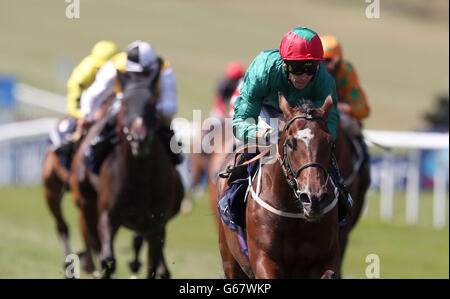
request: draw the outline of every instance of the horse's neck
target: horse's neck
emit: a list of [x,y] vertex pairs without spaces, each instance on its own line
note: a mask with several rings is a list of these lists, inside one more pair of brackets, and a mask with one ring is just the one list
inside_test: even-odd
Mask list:
[[156,135],[150,145],[150,150],[148,154],[142,157],[137,158],[132,155],[131,150],[127,144],[124,141],[122,150],[125,152],[126,161],[129,172],[132,177],[138,175],[144,177],[153,176],[157,176],[161,167],[164,163],[163,162],[162,156],[166,154],[159,138]]
[[295,207],[295,202],[293,199],[293,191],[289,186],[280,164],[278,160],[277,160],[270,164],[266,164],[261,168],[262,174],[262,179],[261,186],[262,190],[266,189],[266,192],[271,193],[277,196],[271,196],[264,200],[270,203],[275,206],[280,207],[284,207],[293,209],[297,207]]

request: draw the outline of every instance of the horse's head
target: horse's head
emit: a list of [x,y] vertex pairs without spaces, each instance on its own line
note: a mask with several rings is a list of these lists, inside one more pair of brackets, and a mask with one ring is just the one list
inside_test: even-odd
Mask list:
[[298,107],[292,108],[288,103],[284,96],[280,93],[279,98],[279,105],[286,119],[280,141],[279,152],[287,180],[294,192],[296,199],[303,208],[304,213],[307,218],[311,220],[319,218],[327,212],[334,197],[333,192],[328,192],[329,181],[331,180],[328,173],[328,169],[331,162],[332,138],[329,132],[326,121],[333,104],[331,96],[328,96],[322,107],[315,109],[311,101],[305,100],[301,101]]
[[157,124],[155,103],[156,99],[151,88],[152,77],[139,74],[130,73],[126,79],[126,86],[124,90],[121,110],[119,119],[122,132],[126,140],[130,147],[132,153],[135,157],[144,155],[149,153],[150,148],[150,144],[153,138]]

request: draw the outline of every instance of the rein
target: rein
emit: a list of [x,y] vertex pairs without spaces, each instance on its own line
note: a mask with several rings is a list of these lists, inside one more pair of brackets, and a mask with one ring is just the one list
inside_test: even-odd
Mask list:
[[[224,178],[228,178],[232,172],[239,168],[245,167],[246,166],[266,156],[270,153],[270,149],[275,145],[246,145],[241,148],[237,150],[236,149],[235,157],[235,161],[234,165],[229,165],[224,172],[220,173],[219,172],[219,177]],[[242,163],[238,165],[236,165],[236,160],[239,153],[244,153],[244,152],[249,150],[250,149],[256,149],[261,151],[262,152],[251,159]]]

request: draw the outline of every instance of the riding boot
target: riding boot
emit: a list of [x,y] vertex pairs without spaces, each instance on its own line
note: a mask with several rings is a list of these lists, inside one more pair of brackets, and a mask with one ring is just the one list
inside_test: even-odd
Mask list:
[[95,173],[99,173],[99,171],[101,164],[108,154],[112,148],[112,146],[118,142],[118,137],[116,133],[117,118],[117,114],[107,116],[101,120],[101,127],[99,132],[97,136],[92,139],[89,146],[86,150],[85,155],[88,168],[92,170]]
[[339,197],[338,198],[338,217],[340,225],[346,225],[345,217],[351,214],[353,203],[352,198],[348,190],[346,185],[344,184],[344,180],[341,176],[339,172],[338,165],[336,159],[332,153],[332,161],[330,167],[330,176],[338,190]]
[[70,119],[63,120],[60,124],[50,135],[50,140],[53,145],[53,150],[59,158],[61,164],[65,166],[68,170],[72,159],[75,152],[76,146],[72,139],[72,135],[74,134],[76,127],[76,120],[73,118],[68,118]]
[[70,138],[69,138],[62,140],[60,144],[56,147],[54,148],[54,152],[58,155],[63,155],[67,156],[73,153],[74,143]]
[[[177,165],[183,162],[183,155],[180,153],[175,153],[171,148],[171,140],[174,138],[175,134],[173,130],[169,127],[164,125],[161,125],[157,131],[157,135],[160,137],[163,144],[165,148],[169,155],[171,161],[173,165]],[[178,140],[178,146],[181,146],[181,144]]]
[[67,169],[70,169],[70,166],[74,155],[76,150],[76,145],[72,140],[68,139],[64,139],[59,146],[54,149],[54,151],[59,158],[60,163]]
[[228,187],[218,201],[218,207],[219,213],[228,219],[232,222],[232,215],[231,213],[235,210],[234,206],[241,206],[244,199],[240,203],[232,200],[237,197],[241,198],[241,194],[247,189],[248,183],[247,177],[248,173],[247,165],[239,166],[256,156],[259,153],[252,153],[244,152],[238,157],[237,161],[232,169],[227,171],[220,176],[223,177],[228,177],[228,181],[227,183]]

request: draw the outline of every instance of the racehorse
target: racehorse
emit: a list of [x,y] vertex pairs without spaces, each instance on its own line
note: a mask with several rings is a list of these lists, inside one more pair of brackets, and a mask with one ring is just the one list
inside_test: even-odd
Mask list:
[[[333,104],[329,96],[321,108],[313,109],[312,102],[296,108],[290,107],[283,95],[279,94],[279,106],[287,122],[280,121],[280,125],[283,129],[277,149],[277,155],[272,163],[264,165],[258,169],[257,178],[250,182],[248,190],[245,221],[245,236],[248,246],[248,256],[243,252],[236,232],[229,229],[221,217],[219,221],[219,242],[225,276],[231,278],[334,278],[339,276],[340,260],[338,214],[336,189],[328,172],[328,167],[331,162],[331,149],[332,139],[327,127],[326,120]],[[226,180],[216,180],[217,200],[225,189]],[[233,163],[229,157],[222,170]]]
[[[71,174],[71,166],[73,159],[73,152],[65,154],[66,161],[62,161],[59,156],[55,153],[53,145],[49,145],[44,159],[43,166],[42,179],[46,201],[50,211],[55,219],[57,227],[57,231],[63,244],[64,250],[64,257],[67,257],[71,252],[69,238],[69,229],[62,212],[61,203],[64,195],[67,191],[71,192],[69,181]],[[82,266],[85,271],[89,273],[93,272],[94,268],[92,263],[85,263],[86,259],[84,257],[86,252],[79,252],[78,254],[83,262]],[[59,119],[55,127],[58,128],[62,125],[67,128],[67,124],[75,120],[69,116],[66,115]],[[77,141],[73,146],[73,150],[77,149],[85,135],[91,123],[90,122],[86,122],[82,130],[80,141]],[[99,113],[104,114],[111,102],[112,98],[110,96],[99,109]],[[70,263],[65,261],[64,266],[65,270]],[[58,134],[56,130],[54,134]]]
[[165,228],[167,221],[178,213],[184,192],[180,176],[171,161],[159,137],[155,136],[158,124],[155,106],[156,99],[150,88],[152,78],[129,74],[124,91],[124,98],[119,112],[118,123],[120,141],[114,147],[102,164],[97,178],[84,167],[82,154],[89,141],[98,129],[94,126],[77,153],[71,184],[81,209],[81,224],[85,237],[86,247],[92,249],[98,254],[104,278],[109,278],[115,271],[116,264],[113,246],[115,234],[122,224],[147,239],[149,245],[148,262],[148,278],[155,278],[158,270],[163,278],[169,278],[170,274],[165,262],[163,251],[165,239]]
[[[45,196],[48,207],[56,222],[58,234],[63,244],[64,250],[64,257],[68,256],[71,252],[69,241],[69,230],[66,222],[63,216],[61,206],[61,202],[64,194],[67,190],[70,173],[61,162],[57,154],[55,153],[52,144],[48,148],[44,159],[42,177]],[[69,117],[65,116],[58,120],[57,125],[58,126],[63,122],[68,121]],[[67,264],[65,264],[64,269],[66,268]]]
[[[354,154],[351,160],[352,152],[351,137],[347,136],[344,130],[339,125],[338,135],[335,144],[335,156],[338,162],[340,173],[353,199],[353,206],[351,212],[351,214],[346,217],[346,225],[341,226],[339,233],[341,257],[341,263],[343,262],[344,256],[348,241],[349,234],[356,225],[360,218],[362,209],[364,205],[365,196],[370,184],[370,165],[368,157],[366,161],[364,161],[362,156],[358,157]],[[357,147],[358,143],[354,146]]]

